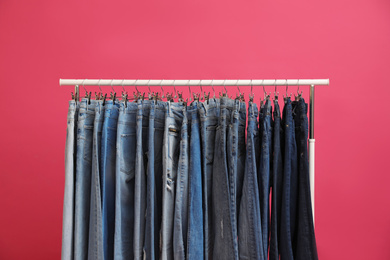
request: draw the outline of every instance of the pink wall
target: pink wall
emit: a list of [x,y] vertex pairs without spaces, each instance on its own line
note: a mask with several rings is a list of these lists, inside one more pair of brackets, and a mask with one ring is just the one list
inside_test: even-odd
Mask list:
[[[242,78],[331,78],[331,86],[318,87],[316,93],[316,139],[317,143],[316,164],[316,230],[320,259],[390,259],[390,194],[388,190],[390,176],[387,164],[389,160],[389,110],[387,105],[390,95],[390,2],[385,0],[267,1],[80,1],[4,1],[0,1],[0,84],[1,88],[0,163],[0,259],[59,259],[61,246],[62,207],[64,182],[64,152],[66,129],[67,102],[74,87],[59,87],[58,78],[200,78],[209,79]],[[263,93],[259,89],[255,100]],[[309,89],[304,87],[306,98]],[[250,88],[242,88],[247,94]]]

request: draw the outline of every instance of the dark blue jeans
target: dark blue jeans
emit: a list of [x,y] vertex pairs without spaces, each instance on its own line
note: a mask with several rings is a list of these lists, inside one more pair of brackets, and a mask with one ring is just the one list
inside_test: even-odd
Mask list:
[[198,109],[198,102],[193,102],[188,109],[188,115],[190,118],[191,127],[190,142],[190,146],[189,181],[189,197],[188,202],[189,206],[188,215],[188,230],[187,259],[189,260],[204,259],[203,213],[202,200],[202,179],[201,150]]
[[271,158],[272,154],[271,144],[272,140],[272,116],[272,110],[271,101],[267,100],[264,106],[262,113],[261,136],[261,144],[259,165],[258,174],[259,187],[260,199],[260,206],[261,218],[262,232],[263,254],[267,259],[268,255],[269,231],[269,207],[270,185]]
[[159,239],[162,211],[161,213],[162,191],[162,176],[163,172],[162,161],[162,148],[164,128],[166,103],[161,101],[151,102],[150,106],[149,121],[148,136],[149,134],[148,149],[147,176],[146,207],[145,241],[144,245],[145,249],[145,259],[150,260],[154,260],[159,258]]
[[249,102],[248,111],[247,148],[245,166],[245,171],[243,183],[241,202],[239,214],[238,236],[239,250],[239,259],[259,259],[261,260],[266,259],[263,248],[262,237],[260,207],[258,184],[255,147],[257,143],[258,133],[258,125],[257,120],[258,110],[256,104]]
[[76,157],[75,204],[75,218],[74,241],[74,259],[88,259],[89,220],[90,214],[91,177],[92,155],[92,145],[96,100],[92,100],[89,105],[87,99],[83,98],[80,104],[78,119],[77,134],[77,153]]
[[216,129],[220,112],[220,108],[219,99],[211,99],[205,102],[200,103],[198,107],[200,119],[200,125],[202,157],[203,199],[204,234],[204,256],[205,260],[213,260],[213,248],[214,236],[212,224],[213,222],[212,215],[212,188],[214,152]]
[[90,216],[89,227],[89,238],[88,255],[88,259],[95,260],[104,259],[103,245],[102,224],[102,219],[101,178],[100,174],[101,174],[100,168],[101,162],[101,141],[102,131],[104,119],[104,108],[102,100],[98,100],[95,109],[95,117],[93,133],[92,167],[91,188]]
[[115,216],[114,259],[133,259],[134,257],[133,245],[134,227],[134,199],[135,179],[136,141],[137,103],[132,102],[128,102],[126,108],[124,103],[121,101],[118,120],[117,137],[116,178]]
[[296,238],[294,252],[295,259],[300,260],[316,260],[318,259],[315,236],[312,209],[311,199],[309,171],[307,141],[308,137],[308,128],[307,105],[302,97],[296,104],[294,120],[295,120],[296,138],[298,158],[298,202],[296,230]]
[[274,114],[273,135],[273,156],[271,157],[273,162],[272,167],[272,175],[271,177],[272,193],[271,224],[270,239],[269,260],[279,260],[279,247],[280,235],[281,213],[282,196],[283,182],[283,163],[281,145],[282,132],[281,127],[281,117],[279,105],[278,100],[274,100],[274,109],[273,116]]
[[115,222],[115,200],[116,156],[117,129],[119,110],[119,104],[108,99],[105,103],[104,119],[102,132],[101,151],[101,169],[102,203],[102,227],[103,243],[104,259],[109,260],[114,259],[114,244]]

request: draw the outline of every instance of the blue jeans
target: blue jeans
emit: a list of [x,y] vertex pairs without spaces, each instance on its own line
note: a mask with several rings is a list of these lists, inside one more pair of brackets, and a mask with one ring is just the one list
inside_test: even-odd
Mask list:
[[203,201],[204,233],[204,260],[213,260],[213,248],[214,236],[212,223],[213,223],[212,191],[213,169],[214,153],[216,130],[218,124],[218,120],[220,112],[220,106],[219,99],[211,99],[206,102],[200,103],[198,108],[200,117],[200,126],[202,155],[203,189]]
[[258,127],[257,120],[258,110],[256,104],[250,102],[248,109],[248,120],[247,143],[247,148],[245,166],[245,172],[244,176],[241,201],[239,215],[238,237],[239,241],[239,259],[258,259],[262,260],[267,258],[264,254],[262,239],[262,233],[260,209],[259,193],[258,186],[255,147],[257,143]]
[[115,209],[115,226],[114,249],[114,259],[133,259],[134,257],[133,245],[134,225],[134,201],[136,153],[136,130],[137,108],[137,103],[131,102],[127,102],[127,106],[125,107],[125,103],[121,101],[118,120],[116,150],[117,148],[116,159],[116,186]]
[[104,108],[102,100],[98,100],[95,109],[95,118],[93,132],[92,166],[91,189],[90,217],[89,226],[89,235],[88,258],[92,260],[97,260],[104,259],[103,245],[102,226],[102,214],[101,183],[100,170],[101,142],[102,130],[104,118]]
[[91,184],[92,148],[93,132],[96,100],[91,100],[89,105],[87,99],[83,98],[80,104],[78,119],[77,134],[77,144],[76,167],[76,177],[75,184],[76,182],[75,201],[75,218],[74,241],[74,260],[83,259],[87,259],[88,255],[88,238],[89,226],[90,206]]
[[189,206],[188,221],[188,243],[187,258],[188,260],[197,259],[204,259],[203,217],[202,196],[202,179],[201,150],[198,109],[198,102],[194,101],[188,109],[188,114],[191,119],[190,152],[191,158],[189,163],[190,167],[189,172],[189,197],[188,202]]
[[188,222],[187,214],[188,212],[188,181],[189,171],[188,167],[189,157],[188,130],[188,121],[187,112],[184,108],[183,113],[183,118],[180,133],[181,133],[180,150],[179,160],[177,173],[176,188],[175,200],[174,215],[173,238],[173,243],[174,259],[177,260],[182,259],[182,260],[186,259],[187,244]]
[[67,118],[67,131],[65,151],[65,184],[64,193],[63,216],[62,246],[62,250],[61,257],[62,260],[73,260],[73,244],[74,238],[73,234],[74,228],[74,202],[75,184],[74,186],[76,168],[75,165],[77,142],[77,119],[78,117],[79,105],[73,100],[69,102],[69,106]]
[[312,209],[311,198],[309,172],[307,143],[308,135],[307,105],[302,97],[296,104],[296,115],[294,118],[295,122],[297,147],[298,161],[298,171],[299,169],[298,178],[299,179],[298,186],[298,199],[297,222],[297,231],[295,246],[295,259],[300,260],[306,259],[311,260],[316,260],[318,259],[315,236]]
[[116,167],[116,151],[117,129],[119,110],[119,104],[110,100],[106,100],[104,107],[104,119],[102,132],[101,151],[101,176],[102,198],[102,228],[103,244],[104,260],[110,260],[114,258],[114,244],[115,222],[115,189]]
[[213,167],[212,195],[213,207],[213,224],[214,242],[213,255],[221,259],[238,259],[238,250],[237,233],[235,201],[236,196],[234,184],[235,176],[232,175],[231,162],[234,158],[229,158],[229,166],[227,157],[228,155],[227,149],[228,137],[227,130],[230,126],[232,113],[234,106],[234,101],[224,97],[220,99],[220,113],[219,124],[216,131],[215,146],[219,149],[215,149]]
[[143,248],[145,229],[146,199],[146,180],[145,165],[147,165],[148,143],[148,132],[150,105],[153,101],[143,100],[138,100],[137,104],[138,108],[137,109],[136,142],[136,151],[135,174],[134,204],[134,236],[133,241],[134,259],[138,260],[143,259]]
[[167,102],[166,116],[164,132],[163,151],[163,173],[162,196],[162,210],[161,233],[161,260],[168,260],[173,259],[173,239],[174,209],[176,188],[175,188],[177,176],[178,164],[180,149],[180,129],[183,119],[183,111],[184,105],[181,103],[175,103]]
[[164,130],[166,102],[160,101],[150,103],[149,124],[148,133],[149,137],[148,148],[147,177],[146,206],[145,243],[144,241],[145,252],[144,257],[148,260],[154,260],[159,258],[159,239],[162,210],[161,212],[162,190],[162,176],[163,171],[162,162],[162,146]]
[[271,120],[272,110],[271,101],[267,100],[265,104],[262,112],[261,137],[261,145],[259,166],[258,173],[258,177],[260,192],[260,206],[261,218],[262,232],[263,254],[266,258],[268,255],[269,225],[269,205],[270,183],[271,156],[271,149],[272,133]]
[[281,216],[280,218],[281,210],[282,197],[283,179],[283,166],[281,144],[282,146],[281,139],[282,135],[281,122],[281,118],[279,105],[277,99],[274,102],[274,109],[273,116],[274,114],[273,137],[273,154],[272,159],[273,163],[271,179],[272,193],[271,224],[270,239],[269,260],[279,260],[279,250],[280,232]]

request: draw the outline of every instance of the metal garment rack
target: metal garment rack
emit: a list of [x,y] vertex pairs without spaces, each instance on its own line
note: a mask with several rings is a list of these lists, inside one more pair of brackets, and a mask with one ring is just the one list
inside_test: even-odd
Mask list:
[[79,97],[79,85],[86,86],[146,86],[201,86],[199,87],[210,86],[212,87],[217,86],[275,86],[310,86],[310,113],[309,136],[309,168],[310,178],[311,196],[313,216],[314,221],[314,210],[315,166],[315,150],[314,127],[314,98],[315,86],[325,85],[329,85],[329,79],[265,79],[239,80],[241,79],[234,80],[230,79],[222,80],[172,80],[124,79],[60,79],[59,82],[60,86],[68,86],[70,85],[75,86],[75,94]]

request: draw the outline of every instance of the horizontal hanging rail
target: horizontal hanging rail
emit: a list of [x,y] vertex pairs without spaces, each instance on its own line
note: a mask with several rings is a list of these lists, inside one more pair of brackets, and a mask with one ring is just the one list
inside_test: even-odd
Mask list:
[[209,80],[180,80],[164,79],[160,80],[152,79],[154,80],[142,79],[60,79],[59,82],[60,86],[69,85],[102,86],[303,86],[307,85],[311,86],[322,85],[329,85],[329,79],[260,79],[228,79],[224,80],[219,79]]

